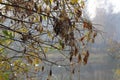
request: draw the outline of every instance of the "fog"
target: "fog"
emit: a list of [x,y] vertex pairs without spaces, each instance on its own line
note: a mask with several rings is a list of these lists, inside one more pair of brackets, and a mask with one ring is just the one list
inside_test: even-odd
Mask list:
[[93,24],[100,24],[98,25],[94,25],[95,27],[100,29],[100,30],[104,31],[104,36],[105,38],[109,38],[117,41],[120,42],[120,35],[119,37],[120,33],[120,21],[119,23],[120,17],[120,5],[119,7],[120,3],[120,0],[89,0],[85,3],[87,3],[87,10],[86,8],[88,16],[88,17],[92,20]]

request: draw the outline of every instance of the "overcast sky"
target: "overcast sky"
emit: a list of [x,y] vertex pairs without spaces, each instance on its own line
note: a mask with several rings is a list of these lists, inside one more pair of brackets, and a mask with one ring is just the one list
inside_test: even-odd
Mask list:
[[107,36],[110,38],[111,38],[120,42],[120,0],[87,0],[87,11],[88,15],[92,21],[94,23],[102,25],[103,26],[99,26],[95,25],[97,28],[100,27],[98,28],[105,31]]

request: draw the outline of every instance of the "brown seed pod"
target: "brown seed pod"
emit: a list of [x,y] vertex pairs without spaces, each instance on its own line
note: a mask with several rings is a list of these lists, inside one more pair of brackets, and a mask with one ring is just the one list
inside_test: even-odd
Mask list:
[[49,76],[52,76],[52,70],[50,68]]
[[78,63],[81,63],[81,54],[79,54],[78,57]]
[[84,63],[84,65],[87,64],[89,55],[89,52],[87,50],[86,53],[83,59]]

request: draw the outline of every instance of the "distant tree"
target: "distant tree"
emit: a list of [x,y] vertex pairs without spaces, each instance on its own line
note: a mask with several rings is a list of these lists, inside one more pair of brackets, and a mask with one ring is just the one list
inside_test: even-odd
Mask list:
[[120,63],[119,65],[120,57],[120,43],[114,40],[110,39],[109,40],[107,44],[107,49],[108,55],[109,55],[111,59],[110,58],[110,63],[111,61],[114,66],[114,76],[113,76],[115,80],[119,80],[120,78]]
[[119,42],[118,42],[114,40],[112,40],[110,39],[107,44],[107,50],[109,55],[113,58],[118,60],[120,57],[120,51],[119,48],[120,50],[120,46]]
[[[58,66],[66,67],[66,66],[70,67],[70,66],[74,67],[72,72],[74,73],[75,67],[73,66],[83,63],[83,64],[87,64],[88,59],[89,55],[89,52],[87,48],[88,43],[90,42],[94,43],[94,40],[97,35],[97,31],[90,21],[85,17],[84,12],[85,2],[82,0],[0,0],[1,7],[0,10],[0,80],[12,80],[19,79],[20,75],[29,80],[32,76],[32,74],[39,72],[43,73],[47,71],[46,66],[50,68],[48,74],[48,80],[51,78],[52,74],[52,70],[51,68],[53,65]],[[50,60],[48,55],[51,50],[57,50],[65,62],[66,63],[60,63],[60,60]],[[56,54],[55,52],[54,55]],[[52,56],[55,57],[57,56]]]

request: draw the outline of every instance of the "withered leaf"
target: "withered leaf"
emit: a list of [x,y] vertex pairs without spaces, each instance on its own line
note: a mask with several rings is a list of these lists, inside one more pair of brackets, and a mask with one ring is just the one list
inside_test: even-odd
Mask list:
[[72,71],[72,74],[76,73],[75,72],[75,67]]
[[81,17],[82,13],[81,9],[80,11],[79,8],[75,8],[75,11],[74,11],[76,15],[76,17],[79,17],[77,18]]
[[50,68],[49,76],[52,76],[52,70]]
[[42,16],[40,16],[40,21],[42,24]]
[[31,56],[26,56],[26,61],[27,59],[28,63],[32,64],[33,62],[31,58],[29,57]]
[[92,28],[92,23],[90,22],[84,21],[83,24],[83,28],[86,28],[91,30]]
[[38,7],[36,3],[35,4],[34,6],[36,11],[38,11]]
[[93,39],[91,39],[91,42],[94,43],[96,41]]
[[86,57],[89,57],[89,51],[87,49],[86,53]]
[[78,53],[78,48],[75,47],[75,50],[73,54],[76,56]]
[[83,59],[84,63],[84,65],[87,64],[89,55],[89,53],[90,52],[86,51],[86,54]]
[[82,62],[81,61],[81,54],[79,54],[78,57],[78,63]]
[[80,41],[83,41],[85,37],[86,36],[84,36],[80,38]]
[[93,39],[94,38],[97,36],[97,32],[96,31],[93,35]]
[[42,66],[42,71],[44,71],[44,66]]
[[88,60],[88,58],[86,57],[83,58],[84,64],[85,65],[86,65]]
[[71,63],[72,59],[73,55],[72,56],[71,54],[69,59]]
[[59,9],[58,8],[58,6],[56,6],[52,9],[55,10]]

